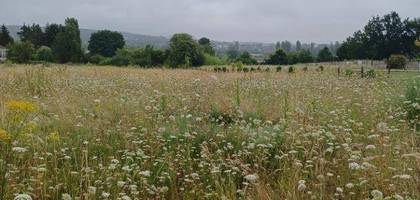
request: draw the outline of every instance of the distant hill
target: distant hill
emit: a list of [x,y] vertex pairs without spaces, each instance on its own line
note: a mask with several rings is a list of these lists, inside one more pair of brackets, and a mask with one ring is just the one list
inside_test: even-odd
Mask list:
[[[126,41],[127,46],[132,47],[143,47],[147,45],[148,44],[152,45],[157,48],[166,48],[168,44],[168,38],[161,36],[154,36],[139,34],[129,33],[125,32],[121,32],[121,33],[124,37]],[[85,44],[87,44],[92,33],[97,31],[98,30],[89,29],[85,29],[81,28],[80,31],[82,42]],[[13,38],[17,39],[19,38],[17,34],[20,30],[21,26],[13,25],[9,25],[11,26],[7,26]]]

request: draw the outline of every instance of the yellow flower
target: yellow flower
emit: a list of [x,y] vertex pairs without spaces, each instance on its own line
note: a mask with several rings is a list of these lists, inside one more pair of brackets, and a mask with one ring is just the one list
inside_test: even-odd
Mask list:
[[25,128],[28,133],[32,133],[37,127],[36,123],[31,121],[32,122],[27,123]]
[[31,113],[36,111],[37,109],[35,105],[30,102],[25,101],[21,101],[14,100],[7,102],[7,104],[6,105],[8,109],[12,111],[23,112]]
[[5,142],[5,143],[10,142],[11,138],[10,134],[9,134],[4,130],[0,128],[0,141]]
[[50,133],[48,137],[48,140],[55,141],[59,141],[60,139],[60,137],[58,133],[56,132],[52,132],[54,133]]

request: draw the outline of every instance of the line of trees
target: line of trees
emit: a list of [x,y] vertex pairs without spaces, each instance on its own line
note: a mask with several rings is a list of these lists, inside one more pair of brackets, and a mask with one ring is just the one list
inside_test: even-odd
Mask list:
[[27,25],[23,25],[18,33],[20,41],[13,41],[6,27],[3,24],[0,36],[0,44],[8,47],[8,59],[17,63],[27,63],[31,61],[59,62],[62,63],[73,62],[77,63],[83,61],[83,53],[81,48],[82,44],[81,43],[79,26],[77,20],[73,18],[67,18],[64,25],[54,24],[47,24],[44,31],[39,24]]
[[395,12],[392,12],[381,17],[379,16],[373,17],[362,30],[357,31],[353,35],[346,39],[337,51],[338,58],[342,60],[359,59],[365,59],[380,60],[387,59],[394,54],[399,54],[407,57],[412,58],[418,55],[420,49],[415,45],[416,41],[420,40],[420,18],[411,20],[409,19],[401,19],[399,15]]
[[[113,65],[120,66],[133,65],[145,67],[160,66],[168,66],[173,68],[182,67],[194,67],[204,65],[219,65],[237,62],[248,65],[259,64],[249,52],[239,52],[236,47],[231,49],[222,57],[216,55],[209,39],[204,37],[196,41],[190,34],[182,33],[174,34],[170,40],[168,49],[156,49],[149,45],[144,48],[129,49],[125,47],[125,41],[122,33],[106,30],[97,31],[91,35],[87,49],[83,49],[80,37],[80,31],[78,21],[74,18],[67,18],[64,24],[47,24],[44,29],[39,24],[23,25],[18,33],[20,40],[15,42],[4,25],[0,29],[0,45],[9,46],[8,59],[17,63],[26,63],[36,61],[66,63],[90,63],[102,65]],[[292,51],[292,44],[286,41],[277,44],[277,50],[266,58],[262,64],[277,65],[318,62],[326,62],[338,60],[361,59],[374,59],[378,60],[387,59],[392,55],[399,54],[412,58],[419,55],[420,35],[420,19],[408,19],[402,20],[397,13],[393,12],[382,17],[373,17],[361,31],[357,31],[338,48],[336,57],[327,46],[320,50],[316,56],[308,49],[303,47],[298,40]]]

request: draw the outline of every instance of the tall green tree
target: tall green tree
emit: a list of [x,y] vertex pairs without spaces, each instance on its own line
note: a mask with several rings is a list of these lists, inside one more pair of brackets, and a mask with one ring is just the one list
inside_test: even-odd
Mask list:
[[390,13],[381,17],[377,16],[372,18],[362,30],[354,33],[353,36],[348,38],[337,51],[337,56],[341,59],[386,59],[393,54],[401,54],[413,57],[416,53],[416,49],[414,42],[418,37],[419,27],[417,19],[411,21],[408,19],[401,19],[399,15],[395,12]]
[[5,46],[6,46],[14,42],[13,38],[10,35],[9,31],[5,25],[3,24],[0,29],[0,45]]
[[64,27],[62,25],[56,24],[47,24],[45,28],[44,35],[44,45],[49,47],[53,47],[52,46],[54,42],[54,41],[58,34],[59,33],[64,31]]
[[97,54],[107,57],[110,57],[115,55],[117,49],[123,48],[125,45],[125,41],[123,36],[121,33],[107,30],[102,30],[94,33],[90,36],[89,45],[88,44],[88,49],[92,55]]
[[210,55],[215,55],[215,52],[212,46],[211,47],[211,43],[210,39],[209,39],[205,37],[204,37],[200,39],[199,38],[198,42],[204,53],[206,53]]
[[288,63],[288,59],[287,55],[282,49],[278,49],[274,54],[270,55],[268,59],[265,60],[265,63],[271,65],[275,65],[286,64]]
[[328,47],[325,47],[319,52],[318,57],[318,61],[321,62],[326,62],[333,61],[334,59],[334,58]]
[[22,41],[25,42],[31,42],[35,47],[39,47],[43,45],[44,45],[45,41],[44,38],[44,34],[40,25],[38,24],[33,24],[31,25],[24,25],[22,26],[20,31],[17,33]]
[[65,23],[64,30],[58,33],[54,41],[53,46],[53,50],[57,61],[62,62],[60,63],[72,62],[76,63],[81,61],[82,56],[81,43],[79,26],[77,20],[73,18],[66,18]]
[[200,48],[198,43],[193,39],[191,35],[184,33],[177,33],[179,34],[174,34],[170,40],[170,51],[168,60],[170,67],[177,67],[184,66],[182,67],[199,66],[204,63],[204,55]]

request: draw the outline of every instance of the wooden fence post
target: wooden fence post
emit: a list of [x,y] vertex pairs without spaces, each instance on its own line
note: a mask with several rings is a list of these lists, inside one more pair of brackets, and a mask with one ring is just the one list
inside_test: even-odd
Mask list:
[[361,66],[361,78],[364,78],[364,66]]

